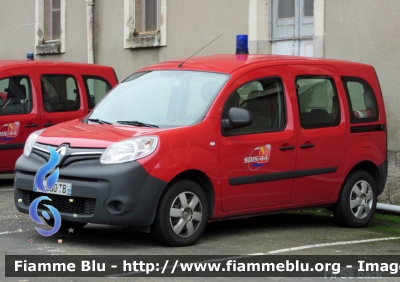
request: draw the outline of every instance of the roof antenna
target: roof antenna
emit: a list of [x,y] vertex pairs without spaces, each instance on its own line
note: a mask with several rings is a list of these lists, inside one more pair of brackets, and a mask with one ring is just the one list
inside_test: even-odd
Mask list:
[[221,34],[213,40],[198,51],[184,61],[177,66],[180,68],[181,68],[183,64],[198,53],[202,50],[208,46],[220,37],[223,35]]

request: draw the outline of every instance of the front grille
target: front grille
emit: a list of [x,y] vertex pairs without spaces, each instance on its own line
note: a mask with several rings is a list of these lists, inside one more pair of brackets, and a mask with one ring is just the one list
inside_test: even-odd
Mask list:
[[[70,145],[66,145],[62,148],[65,148],[63,155],[60,155],[60,160],[58,164],[59,168],[65,167],[73,163],[78,162],[94,160],[99,160],[101,156],[105,149],[91,148],[72,148],[68,146]],[[41,144],[36,142],[31,154],[41,159],[47,163],[50,157],[49,148],[48,150],[49,145]],[[51,146],[55,150],[57,150],[57,147]]]
[[[93,215],[95,211],[96,199],[79,197],[63,196],[51,194],[41,193],[30,191],[23,191],[23,203],[27,206],[29,206],[33,200],[41,196],[47,196],[53,200],[51,201],[44,200],[39,203],[38,210],[47,210],[44,204],[52,205],[54,207],[60,212],[72,214],[83,215]],[[73,198],[73,202],[68,201]]]

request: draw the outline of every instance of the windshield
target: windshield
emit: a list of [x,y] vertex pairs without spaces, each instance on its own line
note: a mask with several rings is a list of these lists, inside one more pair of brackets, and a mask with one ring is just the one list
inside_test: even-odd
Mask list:
[[152,71],[136,73],[126,79],[116,87],[98,104],[90,115],[89,120],[99,120],[111,123],[134,122],[155,125],[159,127],[173,127],[191,125],[200,122],[204,117],[211,104],[220,90],[229,78],[229,75],[224,74],[193,71]]

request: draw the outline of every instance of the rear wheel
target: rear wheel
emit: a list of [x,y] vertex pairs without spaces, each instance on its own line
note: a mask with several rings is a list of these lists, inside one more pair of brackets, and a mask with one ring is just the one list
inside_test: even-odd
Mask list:
[[335,217],[342,225],[350,227],[362,227],[368,224],[371,220],[376,210],[377,196],[377,192],[376,185],[371,175],[364,171],[355,171],[348,177],[343,186],[337,202],[332,209]]
[[159,204],[155,220],[152,227],[152,234],[161,243],[173,246],[187,246],[195,243],[202,235],[206,227],[208,219],[208,203],[207,198],[204,192],[198,184],[189,180],[181,180],[171,185],[162,197]]

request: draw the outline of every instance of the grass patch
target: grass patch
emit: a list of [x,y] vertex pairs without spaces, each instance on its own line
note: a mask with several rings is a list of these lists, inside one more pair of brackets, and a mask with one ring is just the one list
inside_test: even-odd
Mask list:
[[398,236],[400,235],[400,228],[397,226],[384,226],[376,224],[371,224],[370,228],[374,230],[380,231],[381,232],[388,233],[393,235]]
[[371,228],[378,231],[383,232],[387,234],[391,234],[395,236],[399,236],[400,234],[400,217],[396,215],[381,213],[375,213],[371,223],[370,224]]
[[[292,213],[301,214],[315,215],[316,216],[331,217],[333,216],[333,212],[324,208],[318,208],[314,209],[310,209],[300,210],[292,212]],[[378,222],[383,221],[394,223],[400,223],[400,216],[391,214],[388,214],[375,212],[373,219],[374,220]]]
[[[367,226],[366,228],[369,228],[375,231],[381,232],[387,234],[390,236],[400,236],[400,216],[396,215],[381,213],[376,212],[371,222]],[[308,209],[296,211],[293,213],[319,217],[332,218],[333,212],[324,208],[316,208],[312,209]]]

